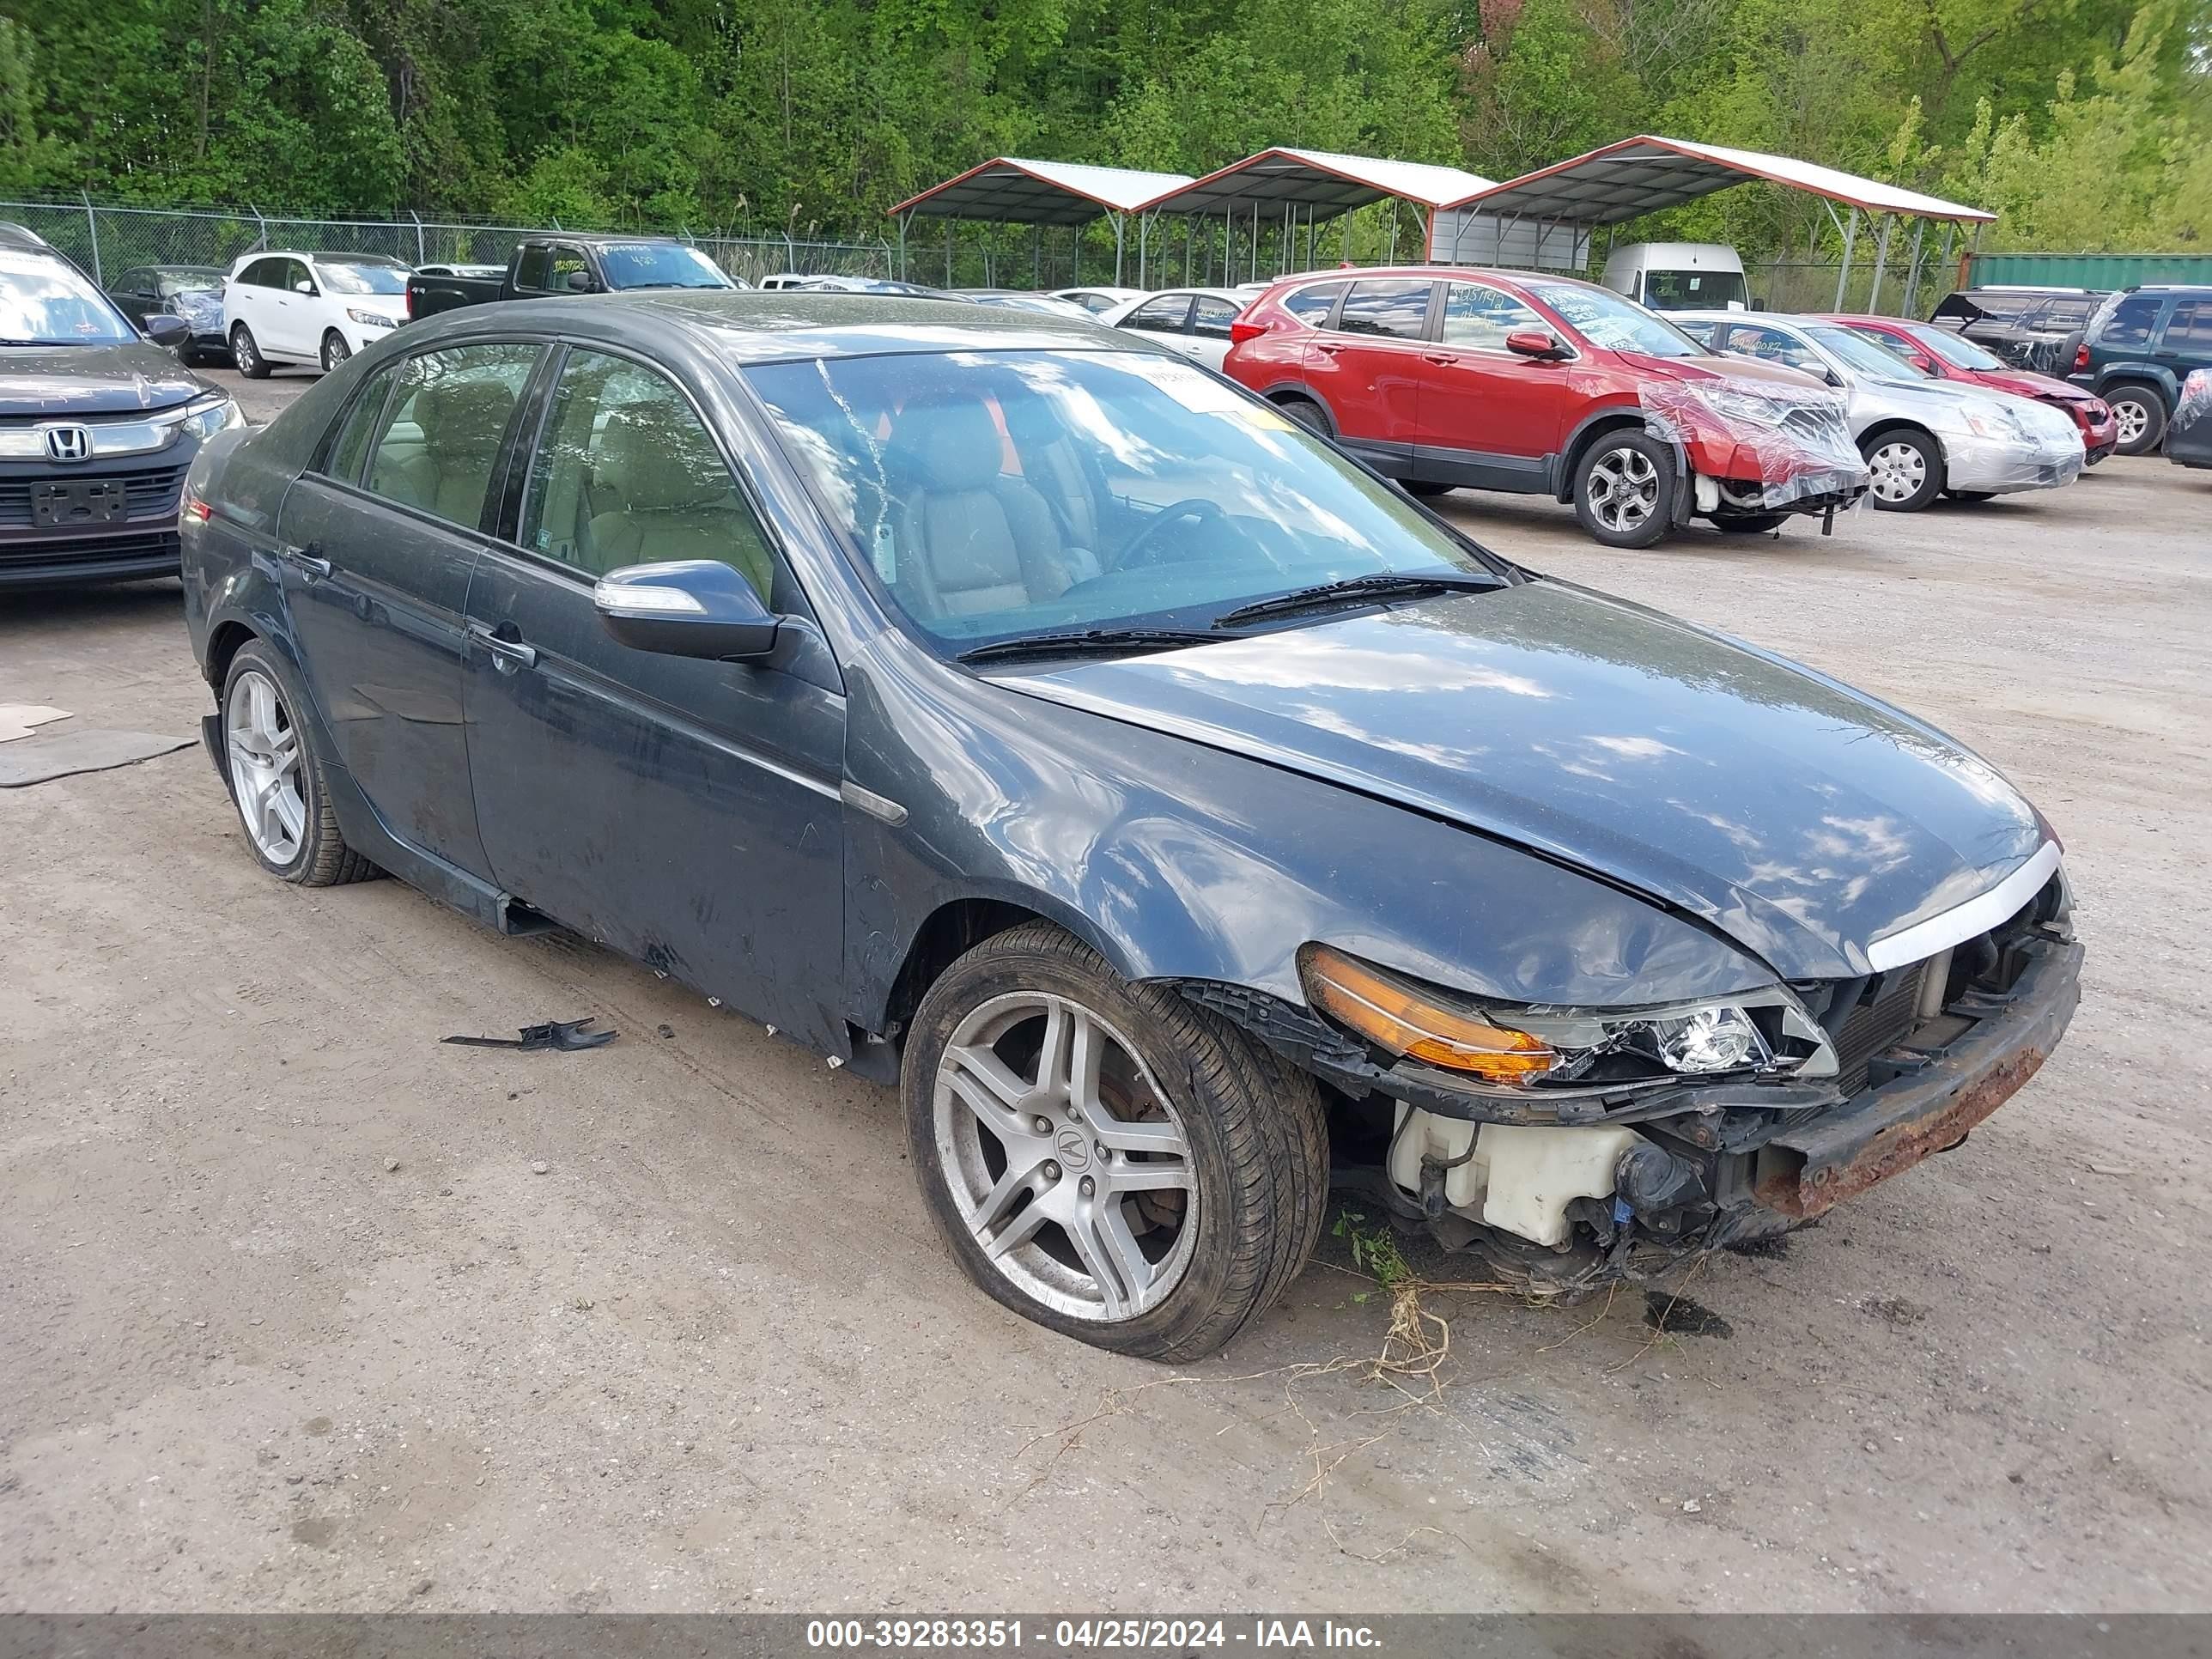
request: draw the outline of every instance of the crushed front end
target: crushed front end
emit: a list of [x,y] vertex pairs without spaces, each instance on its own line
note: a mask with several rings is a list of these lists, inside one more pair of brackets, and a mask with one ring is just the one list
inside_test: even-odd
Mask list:
[[1576,1294],[1616,1279],[1649,1277],[1693,1254],[1777,1235],[1964,1139],[2033,1076],[2064,1033],[2076,1006],[2081,959],[2054,843],[2045,880],[2000,921],[1925,954],[1849,979],[1790,984],[1716,1006],[1623,1011],[1438,1009],[1433,992],[1320,946],[1306,965],[1311,1009],[1212,984],[1183,988],[1294,1059],[1322,1083],[1330,1100],[1337,1186],[1449,1248],[1479,1254],[1493,1274],[1540,1293]]
[[1850,433],[1844,399],[1808,382],[1802,389],[1748,380],[1651,381],[1638,391],[1647,432],[1680,448],[1692,471],[1692,489],[1682,512],[1719,520],[1766,518],[1777,514],[1827,515],[1854,506],[1869,488],[1870,474]]

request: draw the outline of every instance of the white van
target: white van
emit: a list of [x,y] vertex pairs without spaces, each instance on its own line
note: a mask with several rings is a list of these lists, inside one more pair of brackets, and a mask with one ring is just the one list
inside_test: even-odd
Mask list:
[[1735,249],[1725,245],[1676,243],[1642,243],[1617,247],[1609,254],[1602,279],[1604,285],[1656,312],[1686,309],[1748,309],[1750,302],[1742,264]]

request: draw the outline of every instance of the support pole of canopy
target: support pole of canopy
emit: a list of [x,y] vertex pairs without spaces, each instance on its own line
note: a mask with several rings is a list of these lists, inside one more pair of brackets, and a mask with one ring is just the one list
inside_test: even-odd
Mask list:
[[945,221],[945,274],[943,285],[949,289],[953,286],[955,259],[955,221],[949,216]]
[[1846,289],[1859,218],[1859,209],[1853,207],[1844,229],[1842,253],[1833,310],[1841,311],[1844,308]]
[[1138,287],[1148,289],[1148,251],[1150,216],[1140,211],[1138,215],[1139,233],[1139,265]]
[[1039,290],[1042,288],[1042,223],[1032,225],[1032,290]]
[[[1259,223],[1259,199],[1255,197],[1251,200],[1250,220],[1250,277],[1256,279],[1259,270],[1260,231]],[[1235,286],[1233,281],[1228,285]]]
[[1892,234],[1895,222],[1895,215],[1890,214],[1883,216],[1881,234],[1878,243],[1877,258],[1868,308],[1869,312],[1878,313],[1881,293],[1887,270]]
[[1921,261],[1923,244],[1927,222],[1924,218],[1917,220],[1910,256],[1910,262],[1902,309],[1904,315],[1909,318],[1917,316],[1917,301],[1921,276]]
[[907,239],[908,222],[911,212],[896,216],[898,260],[896,275],[901,281],[907,280]]
[[1109,212],[1107,216],[1113,226],[1115,248],[1115,286],[1123,286],[1126,216]]
[[1945,273],[1943,279],[1946,283],[1955,284],[1956,274],[1951,266],[1951,253],[1955,228],[1954,223],[1947,221],[1943,227],[1940,250],[1937,261],[1938,265]]

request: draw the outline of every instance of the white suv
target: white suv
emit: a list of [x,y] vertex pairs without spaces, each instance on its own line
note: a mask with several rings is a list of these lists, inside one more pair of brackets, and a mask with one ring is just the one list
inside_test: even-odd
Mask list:
[[223,285],[223,325],[235,366],[247,379],[264,379],[279,362],[318,365],[327,372],[407,319],[405,290],[409,267],[386,256],[362,253],[264,252],[244,256],[234,263]]

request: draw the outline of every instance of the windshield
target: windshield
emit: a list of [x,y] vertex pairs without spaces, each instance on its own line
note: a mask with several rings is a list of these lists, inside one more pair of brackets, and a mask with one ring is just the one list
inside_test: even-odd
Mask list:
[[1955,367],[1973,371],[2002,370],[2007,367],[2002,361],[1977,343],[1949,330],[1919,325],[1905,331],[1928,351]]
[[1748,295],[1744,276],[1741,272],[1682,270],[1654,270],[1644,272],[1644,306],[1654,310],[1728,308],[1730,305],[1748,307]]
[[357,263],[317,259],[316,265],[325,287],[333,293],[349,295],[400,295],[404,293],[408,272],[404,267],[380,263]]
[[1657,357],[1674,358],[1705,355],[1705,349],[1658,317],[1611,291],[1582,284],[1546,281],[1525,281],[1522,285],[1557,312],[1561,318],[1597,346]]
[[1805,336],[1850,370],[1878,380],[1913,380],[1930,379],[1929,374],[1893,352],[1877,345],[1848,328],[1838,325],[1807,325],[1802,329]]
[[657,287],[727,289],[733,284],[703,253],[679,244],[641,244],[605,246],[600,251],[600,260],[609,287],[617,290]]
[[1181,360],[1146,352],[1006,351],[855,357],[753,367],[745,373],[777,420],[786,444],[900,612],[933,644],[951,653],[1032,635],[1090,629],[1200,629],[1250,601],[1345,579],[1407,570],[1498,578],[1469,545],[1268,405]]
[[0,252],[0,344],[112,344],[137,341],[137,332],[94,284],[59,258]]

